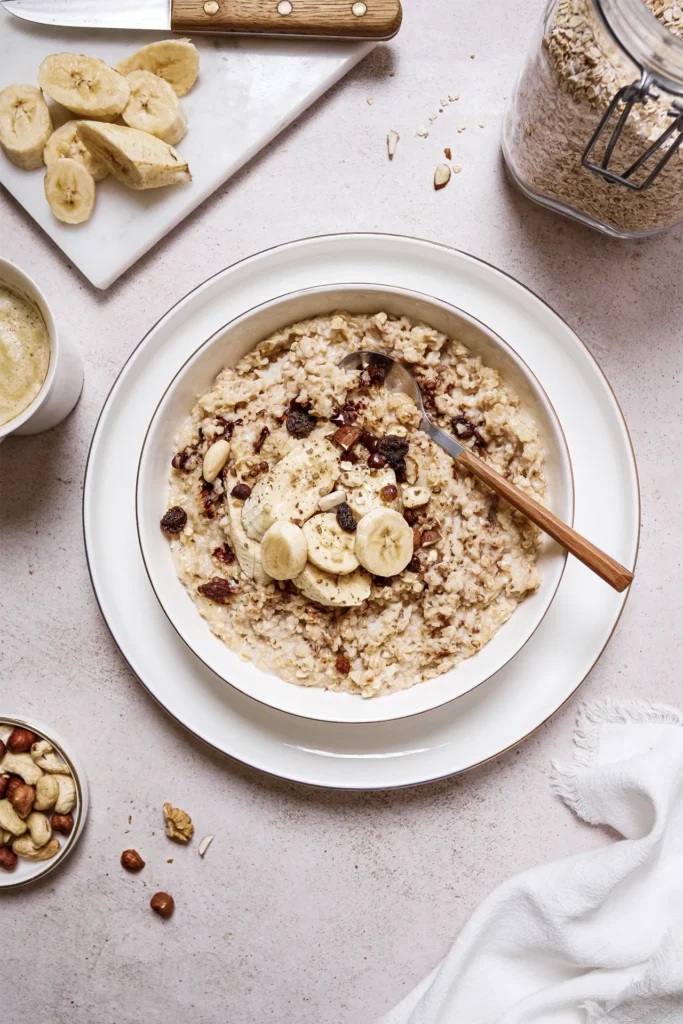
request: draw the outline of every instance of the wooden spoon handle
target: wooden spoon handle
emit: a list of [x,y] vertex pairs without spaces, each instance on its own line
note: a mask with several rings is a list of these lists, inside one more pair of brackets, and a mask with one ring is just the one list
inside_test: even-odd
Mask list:
[[524,493],[484,462],[466,449],[457,457],[457,462],[503,497],[506,501],[524,514],[531,521],[560,544],[617,591],[621,592],[629,586],[634,578],[632,573],[582,536],[534,499]]

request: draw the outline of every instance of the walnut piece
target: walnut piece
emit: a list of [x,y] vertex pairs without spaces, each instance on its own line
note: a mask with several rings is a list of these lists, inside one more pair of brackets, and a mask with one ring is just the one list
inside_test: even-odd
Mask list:
[[167,836],[174,841],[182,843],[187,843],[193,835],[194,829],[190,816],[184,811],[178,808],[173,808],[170,803],[163,804],[163,811],[165,823],[165,831]]

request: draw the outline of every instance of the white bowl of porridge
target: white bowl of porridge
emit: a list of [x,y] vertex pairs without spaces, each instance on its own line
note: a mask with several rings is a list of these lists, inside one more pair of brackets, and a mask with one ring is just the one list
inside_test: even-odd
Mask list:
[[31,434],[40,432],[55,426],[70,413],[80,396],[83,380],[83,369],[80,355],[74,346],[59,335],[45,296],[34,281],[13,262],[0,258],[0,441],[10,433]]
[[495,675],[532,636],[550,606],[564,570],[566,553],[455,463],[418,428],[419,414],[409,398],[389,392],[380,373],[340,370],[339,361],[349,352],[368,348],[402,360],[419,380],[430,417],[570,524],[574,516],[571,463],[559,421],[539,382],[518,355],[494,331],[445,301],[395,287],[347,283],[280,296],[241,315],[213,335],[189,358],[166,388],[148,430],[140,458],[136,498],[140,546],[151,584],[170,622],[195,654],[224,680],[255,699],[294,715],[334,722],[380,722],[425,712],[459,697]]

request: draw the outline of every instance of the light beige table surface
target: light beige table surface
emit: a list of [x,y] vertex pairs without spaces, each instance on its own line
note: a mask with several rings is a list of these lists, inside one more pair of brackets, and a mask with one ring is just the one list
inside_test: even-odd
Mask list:
[[[633,244],[611,242],[530,205],[507,185],[497,148],[502,110],[541,5],[537,0],[477,0],[468,4],[406,0],[405,28],[104,294],[90,287],[5,193],[0,198],[0,251],[39,279],[63,331],[77,340],[85,354],[86,382],[81,404],[66,423],[43,437],[7,440],[0,448],[0,682],[3,705],[50,722],[75,742],[89,769],[92,803],[89,827],[67,867],[40,886],[0,899],[2,1018],[39,1024],[155,1024],[162,1022],[368,1024],[433,966],[476,904],[511,872],[607,841],[600,833],[578,825],[548,790],[550,758],[568,756],[577,700],[516,751],[466,776],[413,790],[368,795],[329,793],[273,781],[210,752],[167,718],[132,677],[103,625],[91,590],[82,545],[80,510],[83,473],[88,444],[102,403],[128,353],[170,304],[215,271],[255,251],[299,236],[355,229],[407,233],[454,245],[496,264],[536,290],[578,331],[604,368],[624,409],[639,459],[643,499],[643,534],[637,582],[611,645],[580,693],[582,698],[639,696],[681,704],[681,553],[683,542],[681,339],[682,230]],[[160,804],[170,798],[193,814],[199,835],[217,834],[205,860],[161,836]],[[446,189],[434,194],[431,176],[447,144],[463,168]],[[164,887],[176,897],[174,919],[163,923],[146,907],[150,895]],[[122,873],[117,858],[127,846],[136,846],[151,865],[138,877]],[[426,141],[413,134],[448,92],[462,97],[432,124]],[[385,134],[392,127],[402,134],[394,163],[386,159]]]

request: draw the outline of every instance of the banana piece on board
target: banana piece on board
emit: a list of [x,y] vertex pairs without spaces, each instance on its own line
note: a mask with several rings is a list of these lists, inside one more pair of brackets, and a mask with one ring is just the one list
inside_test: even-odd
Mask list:
[[398,508],[398,488],[396,498],[389,500],[381,497],[380,492],[387,486],[396,486],[396,479],[394,470],[389,466],[376,470],[372,470],[363,462],[343,470],[341,477],[341,487],[347,491],[347,501],[355,516],[360,519],[373,509],[379,507]]
[[187,118],[172,87],[163,79],[149,71],[137,70],[125,76],[130,88],[130,99],[121,116],[126,125],[149,133],[172,146],[178,143],[187,132]]
[[376,576],[389,577],[398,574],[408,565],[413,555],[413,531],[399,512],[386,508],[375,508],[359,521],[355,536],[355,551],[361,565]]
[[300,574],[306,565],[308,551],[306,538],[301,528],[290,522],[284,521],[276,521],[266,532],[261,542],[261,557],[264,569],[273,578],[279,580],[289,580]]
[[199,71],[199,51],[189,39],[172,39],[149,43],[115,66],[123,76],[137,70],[148,71],[166,80],[179,97],[184,96],[193,86]]
[[331,443],[321,438],[309,438],[302,441],[267,473],[258,480],[244,506],[242,514],[242,525],[250,537],[260,541],[268,529],[278,520],[291,521],[297,519],[302,523],[315,513],[321,492],[328,493],[339,474],[340,465],[337,451]]
[[355,534],[342,529],[339,523],[335,512],[329,511],[312,516],[304,525],[303,529],[308,549],[308,559],[317,567],[331,574],[344,575],[354,571],[359,565],[355,552]]
[[39,68],[38,81],[44,92],[54,100],[82,118],[96,118],[112,122],[121,114],[129,99],[130,89],[125,77],[99,59],[78,54],[66,52],[51,55],[44,59]]
[[350,607],[363,604],[370,596],[371,586],[370,576],[360,568],[349,574],[336,576],[328,573],[315,566],[309,561],[302,572],[293,580],[294,585],[309,599],[319,604],[330,607]]
[[265,584],[271,583],[272,579],[263,566],[261,555],[261,545],[247,536],[243,528],[241,519],[243,502],[227,494],[226,500],[228,519],[228,534],[239,565],[244,574],[258,583]]
[[74,119],[67,122],[53,132],[44,148],[43,155],[44,162],[48,167],[58,159],[70,158],[80,162],[91,175],[95,182],[103,180],[109,173],[108,169],[104,164],[91,154],[78,137],[77,130],[78,121]]
[[131,188],[138,190],[161,187],[173,184],[189,182],[192,178],[187,163],[166,143],[145,132],[129,127],[90,121],[78,121],[78,135],[84,145],[109,168],[110,172],[121,182]]
[[91,217],[94,208],[96,191],[93,178],[81,163],[74,159],[66,158],[57,160],[47,167],[44,184],[45,196],[55,217],[62,222],[73,225],[83,223]]
[[16,165],[25,170],[32,170],[41,167],[43,150],[52,132],[52,122],[49,109],[40,90],[30,84],[15,84],[7,87],[0,92],[0,144],[8,158]]

